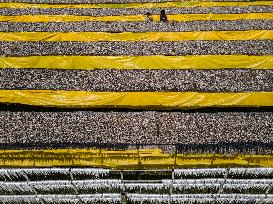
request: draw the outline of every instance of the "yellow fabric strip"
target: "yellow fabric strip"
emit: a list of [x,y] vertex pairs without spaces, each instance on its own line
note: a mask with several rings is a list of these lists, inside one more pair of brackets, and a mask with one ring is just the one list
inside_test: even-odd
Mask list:
[[[15,22],[69,22],[90,21],[145,21],[145,15],[120,16],[84,16],[62,15],[21,15],[19,16],[0,16],[0,21]],[[266,19],[268,20],[273,19],[273,13],[247,13],[243,14],[184,14],[168,15],[168,21],[191,21],[212,20],[231,20],[262,19]],[[152,15],[154,21],[159,21],[159,15]]]
[[76,91],[67,91],[37,90],[0,90],[0,103],[14,103],[40,106],[82,108],[138,108],[146,109],[150,108],[163,109],[186,109],[208,107],[246,107],[253,106],[257,107],[262,106],[273,106],[273,92],[259,92],[237,93],[208,93],[186,92],[98,92]]
[[37,68],[60,69],[82,69],[86,70],[101,69],[211,69],[234,68],[268,69],[273,69],[273,55],[265,56],[230,55],[201,55],[199,56],[40,56],[18,57],[0,57],[0,68]]
[[258,5],[256,6],[263,5],[273,5],[273,1],[264,1],[242,2],[213,2],[209,1],[207,2],[189,1],[185,1],[183,2],[177,2],[155,3],[138,3],[116,4],[41,4],[19,3],[0,3],[0,8],[153,8],[174,7],[205,7],[226,6],[251,6]]
[[273,167],[273,155],[236,155],[190,154],[179,154],[175,155],[171,154],[163,153],[161,149],[150,149],[130,150],[106,150],[92,149],[88,150],[82,149],[56,149],[54,150],[0,150],[0,167],[48,167],[59,166],[63,167],[68,166],[74,167],[75,166],[80,166],[99,167],[119,169],[139,169],[146,168],[151,169],[177,168],[182,168],[189,167],[187,168],[202,167],[211,167],[215,166],[220,167],[233,167],[237,166],[252,167]]
[[169,41],[202,40],[254,40],[269,39],[273,39],[273,30],[252,30],[248,31],[223,31],[191,32],[157,32],[135,33],[128,32],[118,33],[96,32],[63,32],[65,33],[58,32],[54,33],[50,32],[0,32],[0,41],[79,41],[83,42],[100,41]]

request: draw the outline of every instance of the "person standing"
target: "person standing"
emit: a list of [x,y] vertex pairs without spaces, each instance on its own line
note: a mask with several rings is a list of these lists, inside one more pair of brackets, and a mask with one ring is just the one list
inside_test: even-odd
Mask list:
[[121,192],[121,198],[120,196],[121,202],[121,204],[128,204],[127,200],[127,196],[126,196],[125,192]]
[[150,12],[148,12],[147,11],[146,16],[145,22],[147,23],[151,23],[153,20],[153,19]]
[[164,9],[163,8],[160,12],[160,22],[167,22],[168,20]]

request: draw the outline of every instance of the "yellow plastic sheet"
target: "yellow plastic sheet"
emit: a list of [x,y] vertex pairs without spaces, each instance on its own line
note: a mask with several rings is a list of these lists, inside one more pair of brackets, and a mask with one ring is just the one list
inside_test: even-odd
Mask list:
[[18,57],[0,57],[0,68],[36,68],[59,69],[83,69],[87,70],[100,69],[172,69],[211,69],[234,68],[268,69],[273,69],[273,55],[265,56],[230,55],[203,55],[199,56],[40,56]]
[[149,169],[180,168],[208,167],[233,167],[237,166],[252,167],[273,167],[273,155],[246,155],[242,154],[236,155],[199,154],[177,154],[177,155],[165,153],[160,149],[121,150],[78,149],[58,149],[54,150],[0,150],[0,167],[37,167],[68,166],[74,167],[77,166],[82,166],[99,167],[119,169],[140,169],[144,168]]
[[0,32],[0,41],[80,41],[84,42],[99,41],[169,41],[202,40],[252,40],[273,39],[273,30],[250,30],[248,31],[224,31],[186,32],[157,32],[135,33],[128,32],[118,33],[96,32],[53,32],[55,33],[49,32]]
[[208,93],[186,92],[98,92],[76,91],[67,91],[37,90],[0,90],[0,103],[14,103],[38,106],[87,108],[138,108],[147,109],[151,108],[162,109],[184,109],[208,107],[246,107],[253,106],[257,107],[262,106],[273,106],[273,92],[260,92],[238,93]]
[[0,3],[0,8],[153,8],[174,7],[205,7],[226,6],[251,6],[258,5],[256,6],[263,5],[273,5],[273,1],[264,1],[242,2],[215,2],[209,1],[205,2],[197,1],[185,1],[181,2],[176,2],[154,3],[142,3],[108,4],[43,4],[21,3],[14,3],[10,2],[8,3]]
[[[84,16],[62,15],[22,15],[18,16],[0,16],[0,21],[15,22],[68,22],[91,21],[121,21],[119,22],[126,21],[145,21],[145,15],[118,16]],[[186,14],[168,15],[168,21],[191,21],[212,20],[237,20],[266,19],[268,20],[273,19],[273,13],[247,13],[243,14]],[[159,21],[159,15],[155,15],[151,17],[153,17],[154,21]]]

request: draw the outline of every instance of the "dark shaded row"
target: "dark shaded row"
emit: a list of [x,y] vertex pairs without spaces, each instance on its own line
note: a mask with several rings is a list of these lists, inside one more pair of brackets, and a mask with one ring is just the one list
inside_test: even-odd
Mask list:
[[41,8],[1,8],[0,15],[9,15],[13,16],[18,15],[65,15],[88,16],[113,16],[118,15],[116,16],[123,15],[143,15],[148,12],[155,14],[160,14],[160,10],[165,9],[167,14],[208,14],[214,13],[225,14],[255,13],[268,13],[273,12],[273,6],[260,6],[229,6],[207,7],[178,7],[156,8],[144,8],[146,9],[140,8],[47,8],[49,9]]
[[[273,181],[273,168],[268,167],[266,168],[255,167],[225,168],[184,168],[180,169],[176,168],[172,169],[162,169],[157,171],[144,169],[134,170],[123,170],[86,167],[87,168],[77,168],[73,167],[61,168],[56,167],[46,168],[32,167],[34,168],[0,168],[0,182],[11,182],[11,184],[22,182],[37,182],[37,183],[46,181],[51,182],[71,181],[72,180],[78,182],[97,179],[93,183],[101,184],[105,181],[112,179],[118,179],[120,183],[123,175],[123,180],[129,183],[136,180],[150,182],[162,180],[167,185],[172,183],[177,184],[184,184],[195,180],[197,184],[203,181],[203,184],[209,182],[215,183],[220,182],[227,184],[238,184],[266,185],[270,185]],[[68,155],[64,152],[63,154],[59,153],[57,155]],[[47,152],[51,157],[54,153]],[[170,181],[172,178],[173,173],[173,181]],[[183,157],[181,154],[177,156]],[[225,177],[227,180],[223,181]]]
[[0,143],[5,146],[12,145],[16,146],[21,145],[25,148],[36,148],[28,144],[36,144],[37,148],[41,144],[50,144],[56,148],[55,144],[66,145],[70,147],[81,145],[96,143],[102,144],[107,143],[112,145],[117,144],[197,144],[205,146],[209,149],[211,144],[226,143],[240,144],[249,143],[255,144],[260,143],[269,144],[273,142],[273,112],[228,112],[206,113],[160,112],[151,111],[141,112],[96,112],[88,111],[66,112],[20,112],[0,111]]
[[50,22],[46,23],[40,22],[31,23],[23,22],[0,22],[0,32],[153,32],[171,32],[194,31],[210,31],[217,30],[221,31],[236,30],[271,30],[273,27],[273,20],[223,20],[219,21],[201,21],[179,22],[171,22],[167,23],[157,22],[150,23],[140,22],[87,22]]
[[236,41],[188,41],[166,42],[168,41],[160,42],[147,42],[143,41],[135,42],[121,42],[117,41],[113,42],[44,42],[41,41],[35,42],[0,41],[0,55],[5,56],[48,56],[57,55],[98,56],[139,56],[162,55],[172,56],[193,55],[247,55],[269,55],[273,54],[273,40],[251,40],[243,41],[240,40]]
[[[99,168],[61,168],[55,167],[51,168],[0,168],[0,182],[11,182],[12,185],[21,182],[34,182],[41,183],[45,181],[52,182],[71,181],[71,179],[76,182],[92,180],[97,179],[93,183],[101,184],[110,179],[119,179],[115,182],[121,182],[121,172],[123,175],[123,179],[128,183],[138,180],[141,181],[151,182],[156,179],[159,184],[161,179],[167,185],[172,183],[177,184],[190,184],[188,183],[195,180],[197,185],[201,182],[214,184],[218,182],[229,184],[250,185],[271,185],[273,176],[272,172],[272,168],[255,168],[251,167],[243,168],[244,167],[236,168],[207,168],[189,169],[185,168],[181,169],[176,168],[172,169],[162,169],[158,171],[138,170],[114,170]],[[172,172],[174,173],[174,177],[173,181],[169,181],[172,179]],[[222,180],[226,177],[226,181]],[[72,174],[73,178],[70,178]]]
[[[81,111],[104,112],[109,112],[113,111],[113,108],[101,108],[97,109],[85,107],[61,107],[45,106],[31,105],[15,103],[0,103],[0,111],[22,112],[70,112]],[[240,113],[245,112],[258,113],[271,112],[273,111],[273,107],[268,106],[256,107],[258,106],[253,107],[249,106],[250,107],[217,107],[213,106],[215,107],[206,107],[195,109],[171,109],[167,111],[169,112],[198,113],[216,113],[220,112],[235,113],[233,112]],[[138,109],[123,108],[119,108],[114,110],[116,112],[145,112],[145,110],[140,108]],[[155,110],[158,112],[166,112],[166,110],[164,109],[150,109],[152,110],[150,111]]]
[[193,91],[202,92],[224,92],[273,91],[273,70],[232,69],[214,70],[117,70],[113,69],[109,70],[95,70],[91,71],[85,70],[62,70],[40,69],[0,69],[0,89],[52,90],[105,91],[182,91],[189,92]]

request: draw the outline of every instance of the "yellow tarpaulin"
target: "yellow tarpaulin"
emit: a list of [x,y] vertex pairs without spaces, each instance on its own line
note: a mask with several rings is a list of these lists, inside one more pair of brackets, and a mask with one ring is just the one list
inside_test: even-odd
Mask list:
[[[22,15],[18,16],[0,16],[0,21],[15,22],[67,22],[90,21],[120,21],[118,22],[127,21],[145,21],[145,15],[117,16],[85,16],[63,15]],[[186,14],[168,15],[168,21],[192,21],[213,20],[237,20],[266,19],[268,20],[273,19],[273,13],[246,13],[242,14]],[[159,21],[159,15],[152,16],[154,21]]]
[[0,57],[0,68],[36,68],[59,69],[83,69],[87,70],[100,69],[211,69],[234,68],[268,69],[273,69],[273,55],[263,56],[232,55],[202,55],[200,56],[40,56],[18,57]]
[[107,168],[122,169],[149,168],[147,169],[177,168],[191,168],[203,166],[204,167],[232,167],[236,166],[253,167],[273,167],[273,155],[251,155],[241,154],[231,155],[209,154],[171,154],[163,153],[161,149],[120,150],[110,150],[88,149],[56,149],[54,150],[0,150],[0,167],[42,167],[61,166],[59,167],[69,166],[73,167],[78,166],[101,167]]
[[98,92],[76,91],[67,91],[37,90],[0,90],[0,103],[14,103],[38,106],[66,107],[85,108],[139,108],[146,109],[150,108],[163,109],[184,109],[208,107],[246,107],[253,106],[257,107],[262,106],[273,106],[273,92],[260,92],[238,93],[208,93],[186,92]]
[[202,7],[235,6],[246,6],[273,5],[273,1],[267,1],[237,2],[223,2],[225,1],[219,2],[215,2],[209,1],[205,2],[197,1],[185,1],[181,2],[176,2],[154,3],[135,3],[113,4],[43,4],[21,3],[14,3],[10,2],[6,3],[0,3],[0,8],[148,8],[179,7]]
[[97,41],[169,41],[202,40],[252,40],[273,39],[273,30],[252,30],[248,31],[217,31],[183,32],[152,32],[138,33],[126,32],[118,33],[96,32],[31,32],[0,32],[0,40],[3,41],[82,41],[86,42]]

